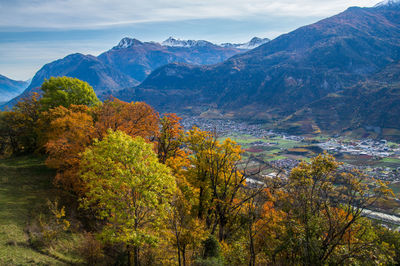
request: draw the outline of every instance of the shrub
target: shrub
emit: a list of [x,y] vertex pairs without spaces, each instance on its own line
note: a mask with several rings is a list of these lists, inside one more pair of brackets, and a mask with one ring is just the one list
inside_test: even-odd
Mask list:
[[34,248],[39,249],[49,247],[59,238],[61,234],[69,230],[70,225],[69,221],[65,217],[65,207],[58,208],[58,203],[56,200],[54,203],[48,200],[48,204],[50,215],[46,215],[42,213],[39,214],[38,217],[32,224],[28,226],[27,230],[29,235],[29,242]]
[[103,247],[102,243],[95,238],[92,233],[84,232],[82,240],[79,246],[79,252],[80,256],[84,259],[87,265],[98,265],[104,257],[103,248]]

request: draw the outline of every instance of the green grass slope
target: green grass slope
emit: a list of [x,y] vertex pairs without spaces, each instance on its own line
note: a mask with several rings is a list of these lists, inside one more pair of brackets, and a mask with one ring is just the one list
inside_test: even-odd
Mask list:
[[55,196],[57,192],[52,185],[51,180],[55,173],[44,166],[43,159],[32,157],[20,157],[10,159],[0,160],[0,265],[63,265],[70,264],[65,260],[61,260],[52,254],[36,250],[31,247],[25,229],[30,220],[39,212],[46,207],[46,200]]

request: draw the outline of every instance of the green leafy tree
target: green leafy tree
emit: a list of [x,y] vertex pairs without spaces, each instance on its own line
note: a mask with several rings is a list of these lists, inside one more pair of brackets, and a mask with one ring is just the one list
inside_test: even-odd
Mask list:
[[102,141],[96,142],[83,153],[81,167],[81,176],[86,185],[86,192],[82,202],[83,206],[95,209],[99,218],[105,220],[106,224],[99,235],[107,242],[126,244],[129,256],[129,263],[131,259],[131,250],[133,250],[135,266],[139,264],[139,249],[145,245],[156,244],[158,233],[163,226],[170,207],[169,202],[176,190],[175,181],[168,167],[158,162],[157,156],[154,152],[151,144],[146,143],[144,139],[140,137],[133,138],[122,132],[109,130],[107,135]]
[[71,104],[78,105],[83,105],[92,106],[96,105],[100,103],[92,87],[86,82],[80,80],[76,78],[64,77],[51,77],[42,84],[41,89],[43,93],[40,103],[43,110],[48,110],[55,107],[62,106],[68,108]]

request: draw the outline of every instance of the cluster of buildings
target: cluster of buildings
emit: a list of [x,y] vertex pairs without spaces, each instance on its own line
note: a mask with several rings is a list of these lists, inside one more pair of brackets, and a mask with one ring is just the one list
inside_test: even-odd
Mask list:
[[400,167],[396,168],[382,167],[362,166],[358,166],[347,164],[345,164],[341,166],[344,170],[352,171],[350,170],[356,169],[365,174],[376,179],[392,182],[397,181],[395,182],[400,181]]
[[289,173],[292,169],[296,167],[300,162],[300,161],[292,159],[282,159],[278,160],[275,160],[270,162],[271,165],[276,168],[282,169]]
[[[214,119],[210,119],[199,117],[189,117],[182,119],[181,123],[187,131],[196,125],[199,129],[215,132],[220,136],[243,135],[247,135],[260,139],[273,138],[277,137],[283,139],[300,142],[308,142],[305,138],[301,136],[288,135],[284,133],[278,133],[268,130],[257,124],[250,124],[243,122],[239,122],[231,120]],[[357,156],[363,156],[377,160],[388,157],[400,158],[400,148],[390,146],[386,140],[376,140],[370,139],[354,140],[350,140],[339,137],[337,138],[332,138],[325,142],[317,143],[316,145],[330,153],[335,155],[340,154],[349,154]],[[346,164],[341,167],[348,170],[356,168],[369,176],[388,181],[400,181],[400,168],[377,167],[367,166],[358,166]],[[298,165],[299,161],[292,159],[281,159],[270,162],[273,166],[288,172]],[[279,144],[260,140],[250,143],[253,146],[269,146]]]
[[242,122],[238,122],[231,120],[226,120],[210,119],[198,117],[191,117],[182,119],[181,123],[186,130],[188,130],[195,126],[203,130],[210,131],[216,131],[219,136],[235,135],[248,135],[259,138],[262,138],[266,136],[270,136],[273,132],[269,130],[264,129],[258,124],[249,124]]
[[[267,137],[273,138],[274,137],[279,137],[283,139],[291,140],[296,141],[304,141],[304,137],[291,135],[288,135],[284,133],[277,133],[271,130],[264,129],[260,124],[250,124],[243,122],[239,122],[231,120],[214,119],[210,119],[199,117],[188,117],[182,119],[181,123],[186,130],[188,130],[195,126],[203,130],[209,131],[213,132],[214,130],[219,136],[238,135],[248,135],[257,138],[261,139]],[[266,145],[260,141],[259,145]]]
[[354,155],[365,155],[373,157],[383,158],[391,156],[396,154],[400,156],[400,149],[394,149],[388,146],[386,140],[378,140],[380,141],[370,139],[358,140],[354,140],[350,141],[339,138],[333,139],[323,143],[319,143],[318,146],[327,151],[331,153],[348,153]]

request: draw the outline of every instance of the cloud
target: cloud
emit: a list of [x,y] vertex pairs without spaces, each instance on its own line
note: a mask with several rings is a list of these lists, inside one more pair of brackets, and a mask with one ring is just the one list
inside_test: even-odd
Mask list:
[[0,0],[0,73],[16,79],[28,79],[44,64],[63,57],[70,53],[78,52],[96,55],[114,46],[123,37],[127,36],[149,41],[161,41],[169,36],[179,37],[185,39],[206,39],[217,43],[226,42],[245,42],[254,36],[273,38],[296,28],[338,13],[350,6],[374,6],[379,0],[263,0]]
[[208,19],[212,18],[239,19],[247,17],[279,16],[290,17],[325,17],[340,12],[350,6],[372,6],[380,1],[374,0],[331,0],[327,1],[313,0],[282,0],[278,1],[268,0],[176,0],[112,0],[0,0],[0,28],[11,28],[73,29],[90,29],[110,27],[120,25],[168,21],[179,21],[191,19]]

